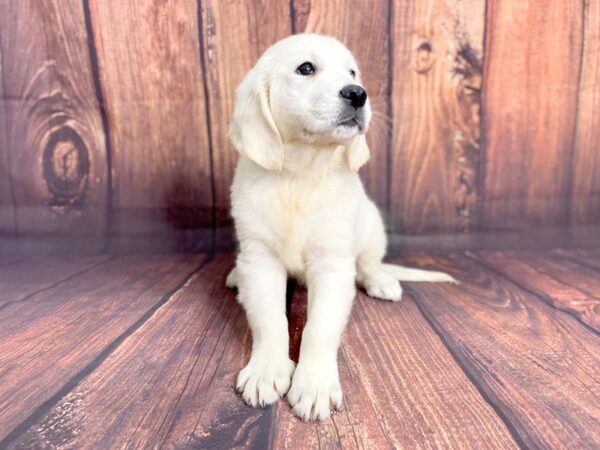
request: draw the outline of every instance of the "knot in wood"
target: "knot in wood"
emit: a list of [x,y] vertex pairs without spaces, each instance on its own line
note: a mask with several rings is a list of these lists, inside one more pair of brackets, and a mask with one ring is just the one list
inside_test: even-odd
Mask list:
[[84,202],[88,184],[89,172],[89,152],[82,138],[72,127],[64,126],[53,132],[49,138],[43,153],[43,176],[50,194],[50,205],[53,206],[81,208]]
[[417,48],[415,52],[413,63],[414,68],[417,72],[422,74],[428,72],[434,64],[435,60],[435,56],[433,52],[433,48],[430,42],[424,40]]

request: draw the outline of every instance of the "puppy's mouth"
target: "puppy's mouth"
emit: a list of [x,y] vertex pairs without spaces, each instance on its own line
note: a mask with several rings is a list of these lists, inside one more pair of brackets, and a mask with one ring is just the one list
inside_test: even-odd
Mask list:
[[337,123],[337,126],[339,126],[351,128],[358,127],[359,131],[362,131],[364,126],[362,120],[360,119],[356,116],[352,116],[352,117],[340,119]]

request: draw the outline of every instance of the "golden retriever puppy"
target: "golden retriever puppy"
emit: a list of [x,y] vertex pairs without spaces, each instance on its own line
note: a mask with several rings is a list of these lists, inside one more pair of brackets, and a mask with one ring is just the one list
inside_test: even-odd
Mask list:
[[[334,38],[312,34],[299,34],[280,40],[265,52],[237,89],[235,109],[229,132],[230,139],[240,155],[231,191],[232,210],[239,246],[236,266],[227,278],[228,287],[238,287],[238,297],[246,312],[253,339],[252,354],[246,367],[238,374],[237,387],[246,403],[255,407],[270,404],[286,394],[295,414],[308,421],[328,417],[332,408],[340,408],[342,399],[337,363],[337,351],[359,283],[371,297],[399,302],[402,292],[399,280],[422,281],[454,281],[444,273],[404,268],[382,263],[386,247],[386,237],[381,217],[375,205],[366,195],[357,171],[370,157],[365,137],[371,116],[369,101],[357,64],[350,51]],[[307,322],[303,332],[298,366],[289,357],[285,291],[288,275],[306,283],[308,294]]]

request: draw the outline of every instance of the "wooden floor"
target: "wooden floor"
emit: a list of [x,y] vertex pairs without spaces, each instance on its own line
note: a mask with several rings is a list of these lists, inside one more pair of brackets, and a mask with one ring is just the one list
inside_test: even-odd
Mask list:
[[[234,390],[234,379],[249,357],[251,340],[244,314],[233,293],[224,288],[225,277],[234,260],[232,255],[117,256],[46,258],[5,258],[0,260],[0,448],[207,448],[499,448],[600,448],[600,251],[555,250],[528,252],[485,251],[445,256],[413,255],[394,260],[447,271],[463,282],[460,286],[406,283],[404,301],[398,304],[379,302],[359,293],[338,357],[345,407],[324,423],[304,423],[294,418],[285,400],[263,410],[246,407]],[[293,359],[297,356],[306,307],[306,291],[290,282],[288,300]]]

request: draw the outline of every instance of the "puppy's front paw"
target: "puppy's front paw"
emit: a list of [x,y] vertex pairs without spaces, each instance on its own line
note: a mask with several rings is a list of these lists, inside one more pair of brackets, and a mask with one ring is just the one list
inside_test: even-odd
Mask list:
[[335,360],[327,363],[319,362],[314,362],[309,360],[299,363],[294,374],[291,387],[287,395],[288,401],[296,415],[304,420],[321,420],[327,418],[331,413],[331,409],[340,409],[342,402],[342,392],[339,380],[337,365]]
[[379,272],[367,278],[364,283],[364,286],[369,296],[380,299],[392,301],[396,302],[401,300],[402,294],[402,289],[398,280],[391,275],[384,272]]
[[253,357],[245,368],[240,371],[237,380],[237,390],[241,393],[244,400],[248,405],[255,407],[268,405],[274,403],[287,392],[290,386],[292,374],[294,373],[295,363],[286,356],[281,358]]

